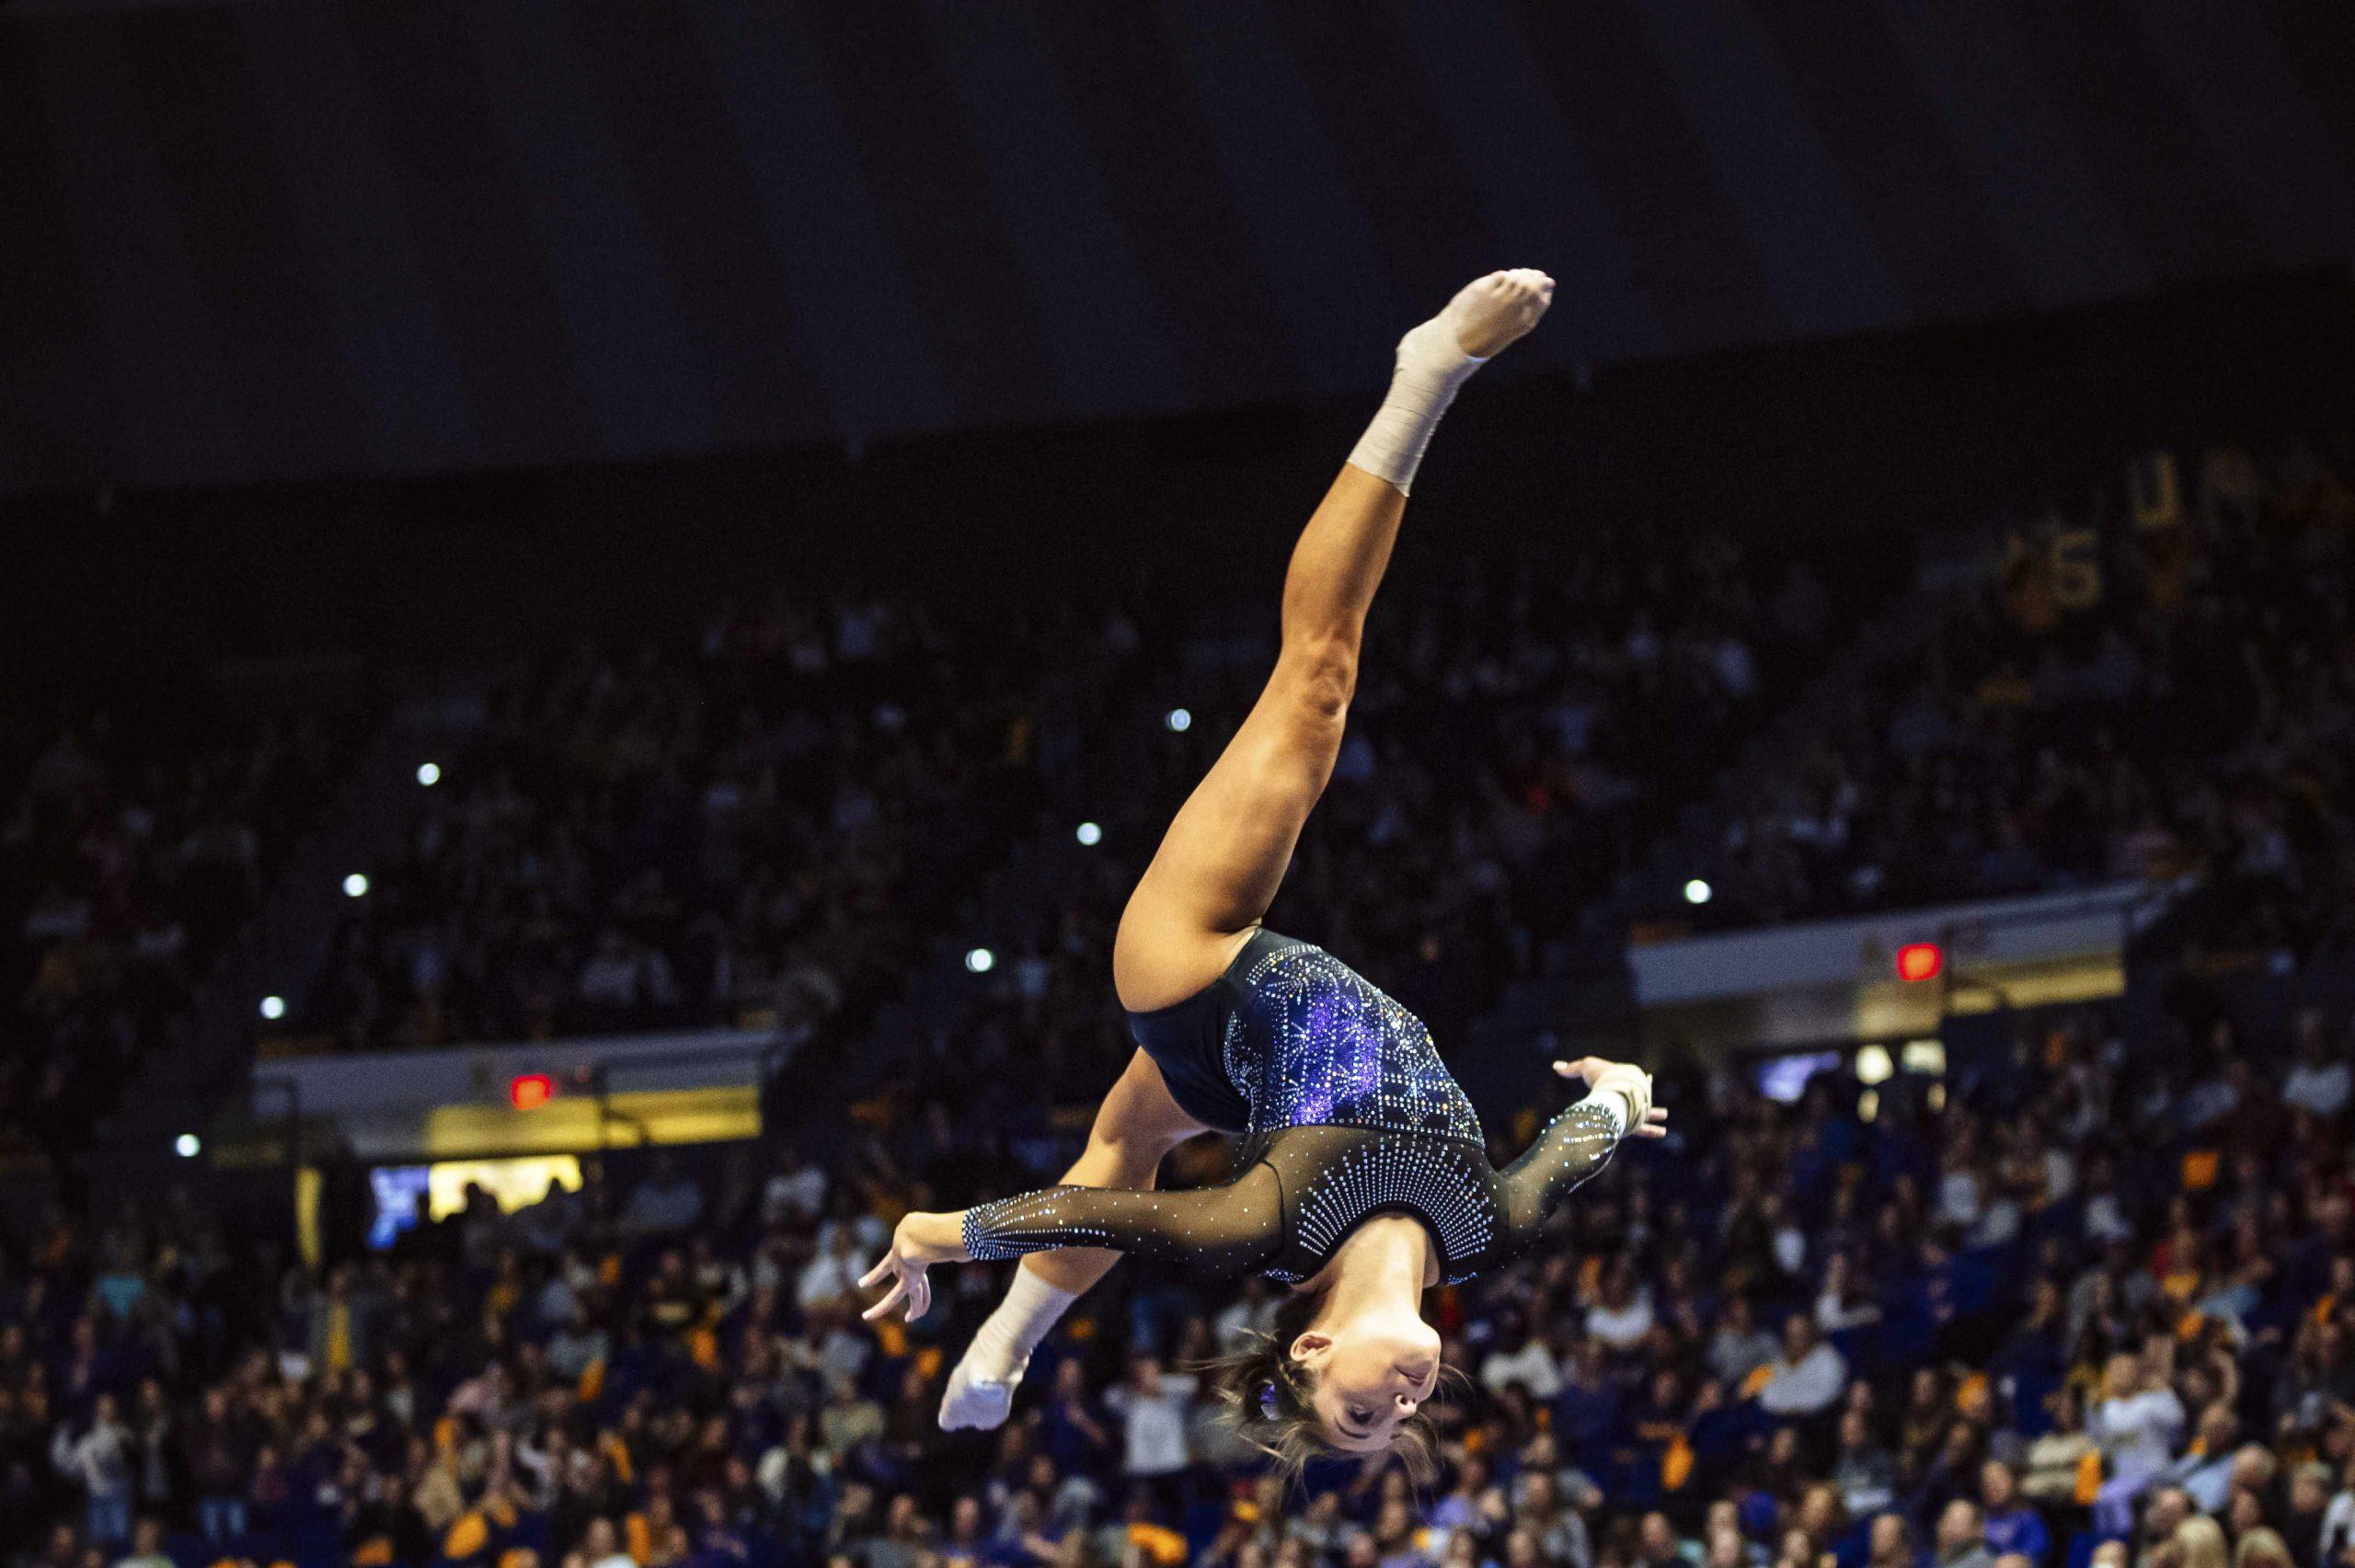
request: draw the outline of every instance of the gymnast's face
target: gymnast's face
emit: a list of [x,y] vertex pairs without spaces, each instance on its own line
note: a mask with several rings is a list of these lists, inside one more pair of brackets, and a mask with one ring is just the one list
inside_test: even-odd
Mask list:
[[1437,1388],[1441,1345],[1439,1333],[1412,1311],[1372,1310],[1340,1322],[1323,1322],[1295,1338],[1291,1353],[1315,1379],[1312,1406],[1330,1445],[1351,1453],[1377,1453],[1390,1448],[1399,1424],[1427,1402]]

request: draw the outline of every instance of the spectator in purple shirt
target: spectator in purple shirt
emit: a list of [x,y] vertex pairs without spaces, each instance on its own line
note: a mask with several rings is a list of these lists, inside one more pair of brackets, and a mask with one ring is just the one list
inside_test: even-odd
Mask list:
[[1990,1460],[1982,1467],[1980,1482],[1981,1495],[1985,1513],[1985,1539],[1988,1550],[1999,1557],[2022,1556],[2037,1568],[2043,1568],[2051,1549],[2050,1531],[2040,1515],[2021,1502],[2016,1478],[2008,1465],[1999,1460]]

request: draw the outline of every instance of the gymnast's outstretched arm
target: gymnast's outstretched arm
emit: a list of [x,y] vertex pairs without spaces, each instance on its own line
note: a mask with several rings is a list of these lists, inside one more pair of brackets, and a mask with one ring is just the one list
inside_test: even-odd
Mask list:
[[1242,1272],[1271,1256],[1281,1239],[1281,1188],[1271,1168],[1256,1163],[1222,1186],[1178,1191],[1060,1185],[988,1202],[955,1214],[910,1214],[896,1231],[891,1250],[861,1282],[870,1287],[890,1281],[890,1291],[863,1315],[877,1320],[904,1299],[910,1319],[924,1316],[931,1297],[925,1271],[934,1263],[998,1260],[1059,1249],[1099,1249],[1179,1263],[1218,1274]]
[[1507,1233],[1503,1250],[1511,1252],[1532,1242],[1545,1220],[1570,1192],[1601,1171],[1624,1136],[1663,1138],[1667,1111],[1651,1104],[1651,1076],[1633,1066],[1592,1057],[1554,1064],[1557,1074],[1588,1082],[1592,1092],[1555,1117],[1523,1154],[1501,1173]]

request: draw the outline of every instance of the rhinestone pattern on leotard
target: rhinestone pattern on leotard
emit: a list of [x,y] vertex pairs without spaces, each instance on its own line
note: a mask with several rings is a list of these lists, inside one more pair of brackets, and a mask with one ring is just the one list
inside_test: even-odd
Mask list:
[[961,1225],[961,1239],[971,1261],[992,1262],[1017,1257],[1030,1251],[1116,1245],[1111,1233],[1104,1225],[1083,1223],[1074,1217],[1065,1218],[1067,1206],[1057,1201],[1068,1189],[1059,1187],[973,1205],[965,1211]]
[[[1293,1243],[1318,1260],[1327,1257],[1353,1227],[1369,1215],[1384,1208],[1408,1208],[1430,1226],[1447,1264],[1442,1276],[1447,1284],[1471,1277],[1457,1266],[1488,1253],[1497,1239],[1499,1216],[1490,1191],[1494,1177],[1476,1148],[1419,1138],[1362,1143],[1316,1172],[1296,1199]],[[1294,1284],[1305,1275],[1278,1265],[1265,1271],[1277,1280]]]
[[1420,1019],[1322,948],[1301,943],[1265,955],[1242,976],[1246,1000],[1229,1021],[1222,1040],[1222,1066],[1251,1108],[1246,1147],[1283,1127],[1314,1125],[1354,1127],[1480,1141],[1479,1123],[1468,1100],[1442,1061],[1429,1030]]
[[1271,1169],[1255,1164],[1223,1187],[1176,1191],[1101,1189],[1063,1185],[977,1205],[965,1212],[961,1237],[970,1258],[993,1262],[1047,1247],[1108,1247],[1150,1258],[1181,1262],[1224,1273],[1253,1266],[1268,1254],[1271,1238],[1281,1233],[1281,1185]]

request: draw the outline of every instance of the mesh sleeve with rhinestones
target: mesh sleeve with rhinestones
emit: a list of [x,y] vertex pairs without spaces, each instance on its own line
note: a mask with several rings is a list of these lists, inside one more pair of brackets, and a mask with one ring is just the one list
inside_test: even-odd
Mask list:
[[980,1262],[1005,1259],[1033,1252],[1069,1248],[1106,1248],[1150,1259],[1179,1262],[1217,1273],[1240,1273],[1255,1267],[1273,1253],[1282,1233],[1281,1194],[1275,1175],[1266,1165],[1256,1163],[1222,1186],[1170,1192],[1062,1185],[981,1204],[965,1210],[961,1236],[970,1257]]
[[1552,1212],[1569,1193],[1603,1169],[1622,1135],[1622,1116],[1615,1104],[1604,1104],[1597,1095],[1569,1106],[1553,1120],[1526,1151],[1499,1174],[1499,1193],[1505,1212],[1505,1238],[1499,1253],[1509,1256],[1527,1247]]

